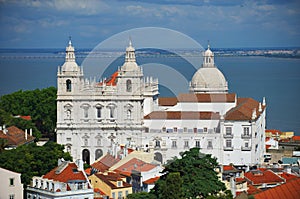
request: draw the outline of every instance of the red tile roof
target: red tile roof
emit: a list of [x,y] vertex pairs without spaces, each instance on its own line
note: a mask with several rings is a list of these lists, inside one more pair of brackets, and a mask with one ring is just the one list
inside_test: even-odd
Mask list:
[[160,177],[161,176],[156,176],[158,177],[151,178],[143,182],[145,184],[154,184]]
[[25,133],[24,131],[20,129],[15,126],[11,126],[7,128],[6,129],[7,133],[4,133],[4,130],[0,130],[0,138],[5,139],[8,141],[8,145],[11,146],[19,146],[24,144],[29,143],[34,141],[35,137],[31,136],[27,132],[27,141],[25,138]]
[[27,116],[20,116],[20,118],[21,118],[28,121],[31,120],[31,116],[29,115]]
[[179,102],[217,102],[215,103],[224,102],[229,102],[233,103],[235,102],[236,94],[232,93],[228,94],[202,94],[186,93],[182,93],[184,94],[179,94],[177,98]]
[[286,180],[286,182],[299,178],[299,177],[293,174],[290,174],[286,172],[284,172],[281,174],[279,175]]
[[148,163],[145,162],[136,158],[134,158],[130,160],[116,169],[114,170],[117,172],[128,172],[132,173],[133,170],[138,171],[144,172],[149,171],[156,167],[156,165]]
[[87,180],[84,174],[83,175],[83,171],[78,171],[78,168],[76,164],[74,163],[67,162],[63,162],[62,164],[57,167],[53,169],[42,177],[46,179],[51,179],[57,181],[66,183],[70,181],[78,180],[87,181]]
[[[225,120],[251,120],[252,118],[252,114],[254,109],[256,109],[256,112],[257,118],[260,114],[259,110],[258,112],[259,106],[259,102],[251,98],[238,98],[237,102],[237,106],[231,109],[226,113]],[[263,105],[262,107],[263,111],[265,107]]]
[[[105,84],[109,86],[116,86],[117,82],[118,72],[117,70],[116,72],[112,74],[110,78],[105,81]],[[103,82],[100,82],[99,85],[103,85]]]
[[99,171],[103,172],[106,171],[115,164],[121,160],[117,158],[113,158],[115,157],[109,154],[107,154],[101,158],[97,161],[92,164],[91,166]]
[[231,165],[224,165],[223,168],[224,171],[237,170]]
[[294,141],[300,141],[300,136],[293,136],[292,139]]
[[201,112],[183,111],[185,112],[177,111],[154,111],[144,117],[144,119],[157,119],[184,120],[206,120],[216,119],[214,120],[220,119],[220,117],[219,113],[209,112]]
[[247,193],[250,195],[255,194],[261,192],[262,192],[262,190],[258,188],[257,188],[254,186],[250,184],[247,185],[248,188]]
[[254,198],[257,199],[299,199],[300,197],[300,178],[298,178],[296,179],[286,183],[267,190],[260,193],[254,195]]
[[165,97],[161,98],[158,98],[158,102],[160,106],[172,106],[176,105],[178,101],[176,97]]
[[262,171],[258,170],[254,170],[256,171],[250,171],[245,173],[244,175],[247,181],[253,185],[271,184],[284,183],[284,180],[281,178],[276,174],[273,171],[269,170]]

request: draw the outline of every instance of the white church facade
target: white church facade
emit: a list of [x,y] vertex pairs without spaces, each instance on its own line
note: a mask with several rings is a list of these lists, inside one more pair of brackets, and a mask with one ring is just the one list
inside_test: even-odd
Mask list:
[[99,82],[85,80],[83,70],[77,64],[75,58],[75,51],[70,40],[66,50],[65,64],[58,68],[57,79],[57,143],[65,145],[66,150],[72,155],[73,159],[81,159],[88,163],[92,163],[97,159],[108,152],[115,153],[119,145],[146,151],[154,154],[156,160],[164,163],[181,152],[193,147],[199,147],[201,152],[212,154],[220,164],[253,165],[262,163],[265,150],[265,143],[266,105],[265,100],[261,103],[251,98],[239,98],[235,93],[228,93],[228,85],[224,76],[214,63],[214,53],[208,48],[204,53],[204,59],[202,65],[192,78],[189,92],[170,98],[158,98],[158,80],[151,78],[144,78],[142,68],[136,63],[135,50],[130,43],[126,49],[125,60],[124,64],[107,80]]

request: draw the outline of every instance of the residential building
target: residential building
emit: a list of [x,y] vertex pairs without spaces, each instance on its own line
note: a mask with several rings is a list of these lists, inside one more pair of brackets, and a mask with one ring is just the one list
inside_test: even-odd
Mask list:
[[262,163],[265,150],[266,101],[259,102],[251,98],[240,98],[234,93],[228,93],[228,83],[221,71],[217,68],[214,62],[214,55],[209,46],[204,53],[203,63],[191,80],[189,93],[180,94],[175,98],[158,98],[158,81],[151,78],[144,78],[143,69],[136,63],[135,52],[131,42],[126,49],[124,64],[108,79],[100,82],[85,80],[83,70],[77,64],[75,60],[75,51],[70,40],[66,50],[65,64],[58,68],[57,79],[57,143],[65,145],[65,150],[70,152],[74,159],[81,159],[87,163],[92,163],[108,152],[115,156],[120,145],[145,151],[154,154],[154,160],[164,163],[181,152],[194,147],[201,147],[201,152],[211,154],[218,159],[219,164],[227,165],[231,163],[242,165],[253,165]]
[[31,184],[27,188],[27,199],[35,199],[39,198],[48,199],[70,199],[68,198],[77,199],[94,199],[93,189],[83,169],[83,163],[81,160],[76,163],[67,161],[59,161],[58,167],[54,168],[49,172],[41,177],[33,177]]
[[21,182],[21,174],[2,168],[0,168],[0,185],[1,183],[0,190],[0,198],[7,199],[22,199],[23,197],[23,185]]
[[285,180],[278,175],[273,172],[272,170],[268,169],[266,170],[253,170],[249,171],[244,174],[246,179],[248,183],[255,187],[264,190],[262,189],[266,189],[274,187],[282,184],[285,183]]
[[276,199],[280,198],[289,199],[295,199],[299,198],[300,194],[300,178],[297,178],[279,186],[263,191],[254,195],[254,198],[257,199]]
[[24,131],[20,129],[15,126],[6,127],[5,125],[1,126],[0,127],[0,138],[7,140],[7,144],[5,148],[6,149],[13,149],[19,146],[26,144],[33,143],[35,139],[36,138],[32,136],[32,129],[29,130],[29,135],[27,129]]
[[110,198],[115,199],[119,199],[126,198],[127,195],[132,193],[132,187],[130,183],[125,182],[125,177],[118,173],[110,172],[101,173],[99,172],[100,173],[95,173],[92,175],[88,177],[94,189],[101,191],[102,195],[108,196]]

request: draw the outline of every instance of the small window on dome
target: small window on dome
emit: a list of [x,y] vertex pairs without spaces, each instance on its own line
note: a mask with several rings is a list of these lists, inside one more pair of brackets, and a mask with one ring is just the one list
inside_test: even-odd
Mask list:
[[71,86],[71,80],[67,79],[69,80],[66,80],[66,90],[67,92],[71,92],[72,88],[71,89],[72,84]]

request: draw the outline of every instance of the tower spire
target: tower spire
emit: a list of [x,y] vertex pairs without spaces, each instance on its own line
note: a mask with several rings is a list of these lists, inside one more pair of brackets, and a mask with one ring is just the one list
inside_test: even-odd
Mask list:
[[66,54],[65,61],[68,62],[74,62],[75,60],[75,50],[73,46],[72,45],[71,36],[69,36],[69,40],[68,45],[66,48]]
[[135,55],[135,49],[133,48],[131,38],[129,40],[129,45],[126,49],[125,63],[126,62],[136,62]]

